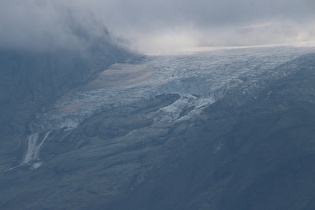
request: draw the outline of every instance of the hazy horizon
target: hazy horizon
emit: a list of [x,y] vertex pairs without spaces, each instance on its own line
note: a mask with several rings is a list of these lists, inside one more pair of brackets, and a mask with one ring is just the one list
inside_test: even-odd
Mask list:
[[63,1],[59,0],[40,0],[16,1],[2,0],[0,12],[0,45],[2,49],[13,48],[31,49],[72,48],[83,47],[93,38],[105,39],[142,52],[151,54],[182,50],[193,47],[204,46],[232,46],[288,44],[315,42],[315,3],[311,0],[269,0],[260,2],[249,0],[234,1],[230,0],[220,1],[216,0],[208,1],[202,0],[192,1],[188,0],[178,1],[174,0],[168,1],[161,0],[148,2],[141,0],[128,1],[114,0],[105,1],[97,0],[88,1],[78,0]]

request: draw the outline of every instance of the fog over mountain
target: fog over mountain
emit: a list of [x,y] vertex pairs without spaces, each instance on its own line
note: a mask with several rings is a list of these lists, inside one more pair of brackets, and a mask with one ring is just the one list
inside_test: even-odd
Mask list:
[[76,47],[86,44],[83,36],[79,38],[74,31],[83,29],[96,36],[103,36],[106,29],[120,39],[123,44],[151,53],[167,51],[187,47],[191,47],[203,45],[241,45],[290,43],[310,41],[314,41],[314,22],[315,16],[314,12],[315,4],[313,0],[287,0],[268,0],[264,1],[242,0],[238,1],[230,0],[219,1],[215,0],[206,1],[202,0],[192,1],[188,0],[178,1],[174,0],[168,1],[160,0],[149,1],[137,0],[129,1],[113,0],[105,1],[97,0],[89,1],[77,0],[61,1],[39,0],[18,1],[2,0],[0,17],[0,47],[54,48],[59,46]]
[[141,0],[0,0],[0,210],[37,209],[180,210],[202,209],[227,210],[302,209],[315,210],[314,188],[315,134],[315,6],[314,0],[267,0],[263,1],[247,0],[158,0],[147,1]]

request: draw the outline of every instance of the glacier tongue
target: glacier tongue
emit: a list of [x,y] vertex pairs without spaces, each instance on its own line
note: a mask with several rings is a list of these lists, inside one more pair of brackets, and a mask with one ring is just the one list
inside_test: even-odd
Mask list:
[[[168,108],[169,115],[172,110],[179,112],[173,107],[177,106],[182,107],[183,103],[194,104],[194,106],[199,106],[197,104],[209,105],[225,95],[227,91],[241,85],[245,82],[251,86],[244,87],[244,91],[248,91],[261,85],[259,81],[255,81],[261,78],[266,79],[269,77],[283,77],[288,72],[273,72],[274,68],[301,55],[308,49],[300,48],[251,48],[249,49],[215,51],[207,51],[194,54],[184,55],[162,56],[149,57],[141,64],[141,71],[135,71],[135,67],[140,65],[122,64],[116,65],[109,69],[110,73],[105,75],[108,77],[113,76],[105,80],[97,79],[86,86],[75,90],[65,95],[50,108],[43,112],[37,114],[35,119],[30,123],[29,128],[32,133],[40,133],[63,128],[70,129],[75,127],[85,119],[102,110],[108,110],[117,107],[147,100],[161,94],[176,93],[182,96],[180,100]],[[178,120],[177,113],[172,113],[173,119]],[[116,77],[127,78],[126,82]],[[152,75],[149,77],[143,79],[143,75]],[[111,82],[110,86],[106,85],[107,80]],[[119,71],[115,76],[114,71]],[[102,79],[105,76],[101,74]],[[130,74],[136,74],[131,77]],[[251,84],[247,81],[253,81]],[[118,66],[121,70],[117,70]],[[101,82],[104,82],[103,87]],[[117,82],[115,86],[115,79]]]
[[[103,72],[111,71],[107,74],[103,73],[95,80],[86,86],[76,89],[65,95],[49,108],[35,116],[34,120],[29,123],[29,130],[32,134],[27,139],[28,143],[27,152],[21,164],[25,164],[39,159],[39,151],[51,131],[59,129],[70,129],[74,128],[87,118],[100,111],[147,100],[161,94],[176,93],[182,96],[172,104],[146,116],[157,122],[173,122],[188,119],[199,114],[202,109],[220,99],[231,89],[246,84],[243,88],[244,93],[263,86],[263,80],[270,78],[282,77],[289,73],[284,70],[280,72],[274,72],[274,68],[299,56],[308,52],[308,48],[251,48],[247,49],[212,51],[207,51],[186,55],[159,56],[149,57],[141,63],[141,70],[135,70],[138,65],[124,64],[115,65],[110,69]],[[38,144],[39,134],[47,133]],[[32,168],[37,168],[42,164],[38,161]],[[110,81],[110,85],[106,85],[106,81]],[[115,74],[116,70],[120,74]],[[126,78],[125,82],[122,78]]]

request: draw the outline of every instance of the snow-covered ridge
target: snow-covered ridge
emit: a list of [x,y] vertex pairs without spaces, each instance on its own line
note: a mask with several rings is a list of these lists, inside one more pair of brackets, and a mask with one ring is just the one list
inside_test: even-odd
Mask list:
[[[63,128],[70,129],[75,127],[86,118],[101,110],[108,110],[112,108],[143,101],[164,93],[178,93],[181,97],[176,102],[155,112],[147,115],[156,122],[173,122],[188,119],[197,115],[206,107],[225,95],[228,90],[244,85],[244,93],[263,85],[262,81],[272,77],[282,77],[291,72],[273,72],[274,68],[301,55],[315,50],[308,48],[257,48],[200,52],[186,55],[180,55],[148,57],[141,65],[117,64],[108,70],[103,72],[100,77],[86,86],[75,90],[64,96],[51,107],[36,115],[34,119],[29,125],[31,134],[28,138],[28,150],[21,164],[29,163],[34,160],[39,160],[39,150],[51,131]],[[40,133],[43,138],[39,141],[38,137]],[[41,166],[37,163],[34,168]]]

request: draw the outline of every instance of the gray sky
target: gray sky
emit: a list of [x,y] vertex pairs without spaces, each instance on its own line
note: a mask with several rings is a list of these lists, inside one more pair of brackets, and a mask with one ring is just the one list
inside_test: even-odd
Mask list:
[[[203,45],[237,45],[274,44],[310,41],[315,41],[315,0],[309,0],[13,0],[12,0],[0,0],[0,47],[33,48],[43,48],[74,47],[86,44],[86,37],[82,33],[92,37],[107,37],[106,29],[115,37],[123,40],[123,44],[148,52],[158,52]],[[79,30],[80,36],[76,36]]]

